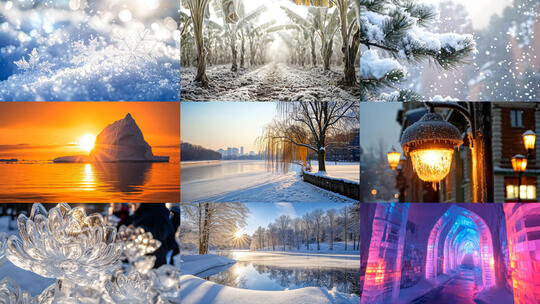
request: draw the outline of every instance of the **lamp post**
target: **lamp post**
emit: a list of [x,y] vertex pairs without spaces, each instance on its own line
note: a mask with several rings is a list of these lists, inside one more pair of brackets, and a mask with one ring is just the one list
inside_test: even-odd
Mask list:
[[448,175],[451,166],[454,149],[463,143],[460,132],[456,127],[444,120],[440,114],[434,112],[434,108],[430,105],[430,111],[419,120],[407,128],[403,133],[401,139],[401,144],[405,153],[410,155],[414,170],[420,179],[427,182],[432,182],[435,190],[437,184]]
[[397,151],[396,150],[393,146],[391,151],[386,154],[387,156],[387,160],[392,170],[395,170],[397,167],[400,161],[401,155],[401,153]]
[[528,160],[532,158],[532,154],[535,147],[536,135],[534,131],[528,130],[522,134],[522,138],[524,147],[527,152],[526,156],[519,154],[512,157],[511,161],[512,167],[514,172],[518,172],[518,202],[521,202],[521,188],[522,176],[527,167]]
[[521,154],[517,154],[512,157],[511,160],[512,167],[514,172],[518,172],[518,191],[517,189],[518,195],[518,203],[521,202],[521,188],[521,178],[523,173],[526,169],[527,165],[527,158]]

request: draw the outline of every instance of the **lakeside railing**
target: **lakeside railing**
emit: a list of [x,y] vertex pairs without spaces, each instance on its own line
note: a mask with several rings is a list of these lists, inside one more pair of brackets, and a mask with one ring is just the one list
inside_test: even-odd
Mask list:
[[325,175],[303,171],[302,173],[302,177],[304,181],[312,184],[319,187],[348,197],[353,199],[360,200],[360,184],[361,183],[344,179],[330,177]]

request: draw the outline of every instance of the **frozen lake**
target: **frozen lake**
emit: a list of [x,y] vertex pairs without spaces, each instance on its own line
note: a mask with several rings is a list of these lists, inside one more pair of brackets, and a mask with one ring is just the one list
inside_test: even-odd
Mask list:
[[104,163],[98,164],[37,162],[17,163],[0,163],[0,201],[9,202],[56,202],[67,201],[71,203],[84,202],[178,202],[180,194],[180,163],[177,161],[169,163]]
[[[218,161],[196,162],[181,162],[182,189],[181,193],[182,201],[193,202],[205,200],[218,202],[223,201],[261,202],[269,201],[274,202],[326,202],[331,201],[348,202],[352,200],[317,187],[302,181],[299,175],[301,167],[293,164],[290,171],[285,174],[267,171],[265,161]],[[359,164],[352,164],[334,165],[328,162],[327,169],[329,176],[344,178],[359,181]]]
[[360,295],[360,285],[359,256],[352,254],[320,254],[261,252],[232,251],[228,254],[231,258],[239,260],[236,263],[211,269],[197,275],[213,282],[232,287],[255,290],[276,290],[295,289],[306,287],[323,287],[329,290],[335,288],[341,292]]

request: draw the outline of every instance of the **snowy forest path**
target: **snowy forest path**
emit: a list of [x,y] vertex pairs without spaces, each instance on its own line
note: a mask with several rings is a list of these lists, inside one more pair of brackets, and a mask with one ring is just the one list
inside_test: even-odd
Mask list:
[[247,67],[236,72],[232,72],[229,65],[210,66],[207,71],[208,77],[212,80],[208,88],[203,88],[193,82],[196,70],[190,67],[182,68],[181,76],[182,80],[181,99],[188,101],[328,101],[332,100],[355,101],[359,100],[359,96],[353,95],[352,91],[347,91],[337,86],[340,76],[338,70],[325,71],[320,67],[307,66],[303,67],[287,65],[283,63],[272,62],[262,66]]

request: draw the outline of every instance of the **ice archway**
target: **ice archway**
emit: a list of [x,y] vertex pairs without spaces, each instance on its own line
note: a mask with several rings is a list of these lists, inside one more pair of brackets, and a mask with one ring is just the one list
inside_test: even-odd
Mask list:
[[[433,280],[436,279],[439,272],[439,256],[442,256],[442,273],[448,273],[455,269],[460,265],[463,258],[466,254],[473,254],[474,259],[480,266],[482,273],[483,287],[489,287],[495,285],[495,280],[493,250],[492,238],[491,233],[487,225],[483,219],[475,213],[467,209],[453,205],[436,222],[430,233],[427,246],[425,279]],[[442,249],[442,253],[438,251]]]

